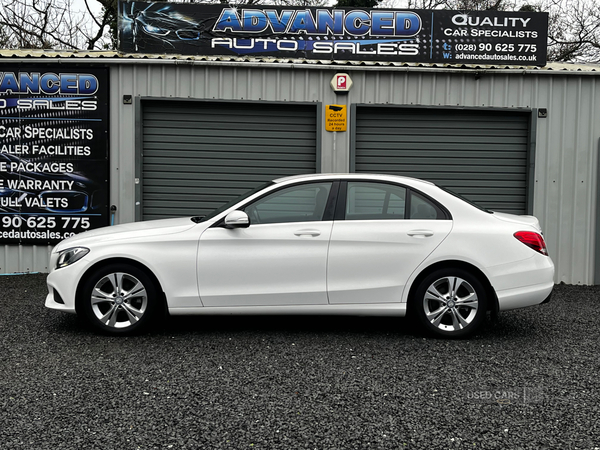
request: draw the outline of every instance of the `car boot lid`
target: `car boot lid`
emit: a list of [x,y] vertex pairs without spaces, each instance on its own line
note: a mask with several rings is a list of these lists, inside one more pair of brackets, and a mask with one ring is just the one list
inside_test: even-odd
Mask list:
[[540,232],[542,231],[539,221],[535,216],[527,215],[516,215],[507,213],[497,212],[493,212],[493,216],[503,221],[508,222],[520,224],[529,225],[535,228]]

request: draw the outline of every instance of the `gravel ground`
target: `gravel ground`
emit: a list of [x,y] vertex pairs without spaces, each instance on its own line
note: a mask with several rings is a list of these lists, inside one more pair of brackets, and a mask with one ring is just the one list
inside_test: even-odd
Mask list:
[[499,321],[469,340],[449,341],[425,338],[407,319],[302,317],[170,318],[162,328],[143,336],[118,338],[96,335],[75,317],[44,309],[45,275],[0,276],[0,448],[5,449],[267,449],[577,449],[600,450],[599,287],[557,286],[551,304],[501,314]]

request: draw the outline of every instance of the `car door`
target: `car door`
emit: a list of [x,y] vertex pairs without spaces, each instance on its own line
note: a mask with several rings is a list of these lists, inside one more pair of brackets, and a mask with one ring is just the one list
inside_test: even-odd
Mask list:
[[242,208],[250,217],[250,227],[244,228],[228,229],[222,226],[214,226],[206,230],[200,238],[198,254],[198,275],[200,296],[204,306],[264,306],[289,305],[327,304],[326,279],[327,251],[333,223],[334,185],[332,181],[306,183],[285,187],[253,201]]
[[383,303],[400,301],[403,290],[409,277],[419,264],[445,239],[452,227],[452,222],[447,212],[429,198],[404,186],[384,182],[362,181],[348,181],[341,184],[336,219],[332,230],[328,261],[328,296],[330,304],[359,303]]

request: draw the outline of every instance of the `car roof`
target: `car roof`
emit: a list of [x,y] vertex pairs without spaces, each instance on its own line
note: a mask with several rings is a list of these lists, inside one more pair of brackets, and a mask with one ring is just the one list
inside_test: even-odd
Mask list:
[[346,179],[375,180],[384,181],[407,182],[425,183],[426,184],[433,185],[435,184],[428,181],[405,176],[381,174],[359,173],[354,173],[350,174],[346,173],[327,173],[323,174],[308,174],[296,175],[279,178],[274,180],[274,183],[284,183],[296,181],[307,180],[305,181],[313,180]]

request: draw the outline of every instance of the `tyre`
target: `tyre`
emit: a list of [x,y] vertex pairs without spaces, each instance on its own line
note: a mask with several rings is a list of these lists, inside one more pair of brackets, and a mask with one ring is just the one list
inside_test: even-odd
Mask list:
[[442,269],[432,273],[424,278],[416,290],[411,306],[415,315],[428,332],[438,336],[452,338],[465,337],[475,332],[482,324],[486,314],[487,304],[486,292],[482,284],[477,277],[462,269]]
[[154,282],[143,270],[128,264],[114,264],[100,268],[91,274],[84,283],[79,305],[85,319],[96,329],[109,334],[129,334],[140,331],[148,327],[155,318],[159,309],[159,290]]

